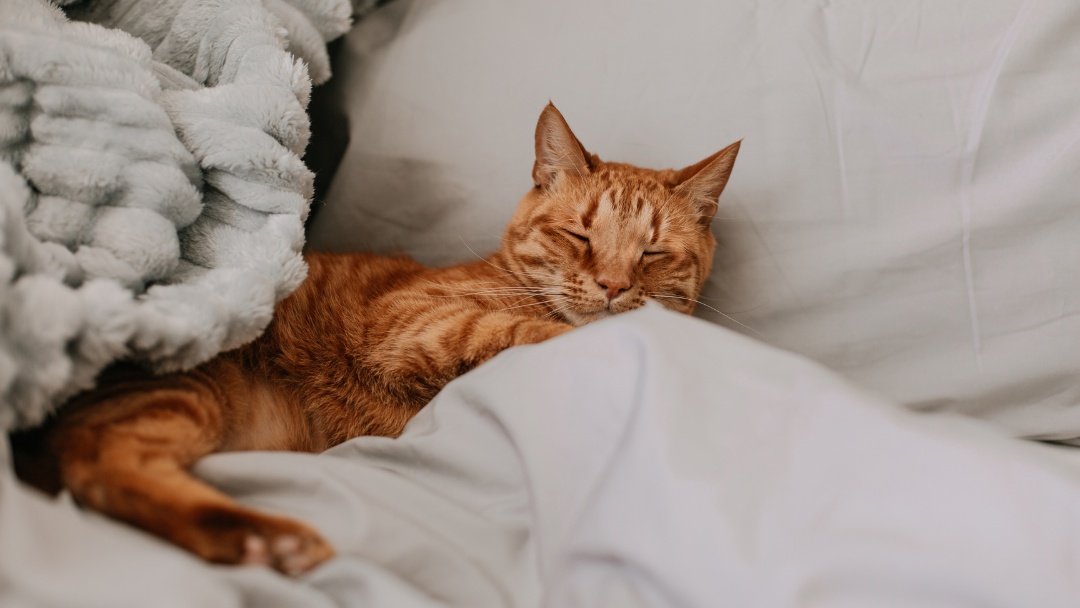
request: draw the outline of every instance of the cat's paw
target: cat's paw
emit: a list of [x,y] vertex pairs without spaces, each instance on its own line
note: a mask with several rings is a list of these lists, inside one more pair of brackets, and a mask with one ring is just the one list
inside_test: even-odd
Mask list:
[[305,524],[286,518],[268,515],[244,509],[235,509],[215,507],[202,512],[197,519],[200,532],[183,545],[207,560],[219,563],[245,565],[266,565],[292,577],[310,570],[335,555],[332,547],[314,530]]
[[294,576],[304,573],[333,556],[334,552],[327,543],[316,534],[303,535],[291,533],[285,533],[268,538],[261,534],[251,534],[244,539],[244,552],[240,563],[246,565],[268,565],[288,575]]

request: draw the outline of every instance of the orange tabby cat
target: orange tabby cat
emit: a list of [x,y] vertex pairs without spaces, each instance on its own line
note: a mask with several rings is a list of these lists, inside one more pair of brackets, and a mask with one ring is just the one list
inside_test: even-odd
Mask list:
[[310,527],[294,520],[246,508],[187,473],[194,461],[212,452],[238,450],[322,450],[359,435],[398,436],[408,420],[451,380],[512,346],[542,342],[588,322],[642,306],[650,297],[672,309],[690,313],[711,266],[715,241],[708,229],[739,149],[738,142],[686,169],[653,171],[601,160],[584,149],[555,107],[549,104],[540,116],[536,132],[535,188],[524,196],[505,233],[501,249],[484,260],[442,269],[429,269],[408,258],[355,254],[309,253],[310,276],[296,292],[278,305],[273,322],[262,337],[245,347],[224,354],[190,372],[154,377],[133,369],[114,369],[103,377],[99,388],[83,395],[63,409],[50,439],[64,484],[81,504],[145,529],[213,562],[268,564],[286,573],[301,573],[332,555],[332,548]]

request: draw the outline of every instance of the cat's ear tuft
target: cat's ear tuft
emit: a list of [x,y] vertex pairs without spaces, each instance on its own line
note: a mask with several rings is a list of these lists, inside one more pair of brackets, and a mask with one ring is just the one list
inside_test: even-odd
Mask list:
[[539,188],[549,188],[561,174],[583,176],[591,172],[595,161],[574,135],[561,113],[549,102],[542,112],[538,121],[535,134],[535,150],[536,156],[532,174],[534,182]]
[[718,200],[728,181],[742,140],[739,140],[718,152],[695,164],[678,171],[674,179],[675,191],[687,197],[698,211],[701,223],[707,226],[713,218],[718,208]]

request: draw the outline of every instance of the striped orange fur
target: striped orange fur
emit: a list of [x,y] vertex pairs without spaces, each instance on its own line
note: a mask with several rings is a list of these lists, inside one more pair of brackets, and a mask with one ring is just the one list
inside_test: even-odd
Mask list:
[[709,227],[739,148],[738,142],[686,169],[654,171],[601,160],[584,149],[553,105],[547,105],[537,125],[534,188],[523,197],[505,233],[501,249],[485,259],[442,269],[427,268],[408,258],[358,254],[308,253],[309,276],[299,289],[279,304],[273,321],[261,339],[185,373],[154,377],[130,368],[115,368],[103,376],[97,389],[81,395],[63,409],[50,438],[64,484],[81,504],[140,527],[213,562],[267,564],[289,574],[303,572],[334,554],[329,544],[305,523],[246,508],[189,475],[188,468],[206,453],[233,450],[322,450],[359,435],[398,436],[409,419],[449,381],[512,346],[542,342],[588,322],[642,306],[649,299],[689,314],[710,269],[715,243]]

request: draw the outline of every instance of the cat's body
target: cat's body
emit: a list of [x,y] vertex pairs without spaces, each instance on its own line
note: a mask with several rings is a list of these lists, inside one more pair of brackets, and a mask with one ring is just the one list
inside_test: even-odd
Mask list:
[[452,379],[512,346],[542,342],[591,321],[638,307],[650,298],[673,309],[689,313],[708,273],[715,243],[708,227],[738,151],[738,143],[682,171],[653,171],[602,161],[585,151],[554,106],[548,105],[537,127],[536,187],[521,200],[499,251],[484,259],[444,269],[430,269],[406,257],[383,257],[367,254],[308,254],[309,278],[277,307],[273,322],[260,339],[185,373],[156,377],[131,369],[117,369],[64,409],[50,439],[65,484],[80,503],[153,532],[209,560],[226,563],[264,563],[289,573],[303,572],[333,554],[315,530],[297,521],[248,509],[190,476],[187,467],[207,453],[235,450],[322,450],[358,435],[398,436],[409,419]]

